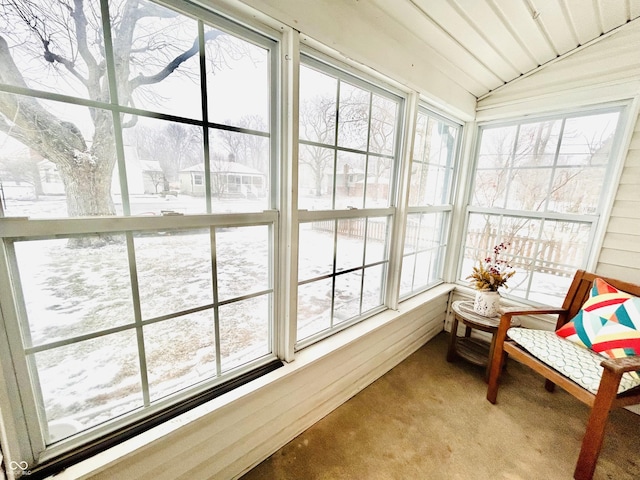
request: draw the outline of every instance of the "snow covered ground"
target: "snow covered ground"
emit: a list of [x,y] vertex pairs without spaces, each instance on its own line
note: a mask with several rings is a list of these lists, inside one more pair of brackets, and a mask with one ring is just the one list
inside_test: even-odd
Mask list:
[[[36,352],[29,358],[37,374],[33,382],[39,384],[51,441],[59,440],[74,430],[63,433],[59,425],[73,425],[79,429],[86,429],[127,413],[200,382],[215,379],[218,375],[270,352],[270,314],[273,305],[269,250],[269,229],[265,226],[216,228],[217,299],[223,302],[258,292],[266,292],[256,297],[230,302],[220,306],[218,319],[219,345],[216,346],[211,238],[208,230],[134,234],[135,272],[130,270],[126,239],[96,248],[71,248],[65,238],[15,242],[15,248],[26,312],[25,344]],[[365,269],[364,284],[361,270],[337,277],[333,322],[344,321],[359,314],[361,286],[365,288],[362,306],[363,312],[380,304],[384,267],[378,266]],[[299,333],[303,337],[330,326],[332,281],[322,280],[301,289]],[[333,233],[304,229],[304,247],[301,252],[302,278],[312,278],[331,271],[333,259]],[[65,206],[63,198],[54,197],[38,201],[12,202],[7,213],[35,218],[65,217]],[[164,198],[134,198],[136,210],[155,215],[168,204],[175,211],[193,212],[202,198]],[[340,235],[337,257],[345,269],[362,263],[364,243],[361,239]],[[372,241],[367,244],[366,262],[384,260],[384,242]],[[250,200],[226,200],[219,208],[228,210],[255,209]],[[217,347],[221,358],[220,365],[215,364]]]

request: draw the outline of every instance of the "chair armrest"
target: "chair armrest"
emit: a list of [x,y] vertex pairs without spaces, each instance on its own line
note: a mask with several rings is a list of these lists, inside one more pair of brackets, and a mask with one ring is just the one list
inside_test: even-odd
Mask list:
[[625,372],[632,371],[640,371],[640,356],[633,356],[629,357],[620,358],[612,359],[605,359],[601,364],[602,367],[615,373],[620,375]]

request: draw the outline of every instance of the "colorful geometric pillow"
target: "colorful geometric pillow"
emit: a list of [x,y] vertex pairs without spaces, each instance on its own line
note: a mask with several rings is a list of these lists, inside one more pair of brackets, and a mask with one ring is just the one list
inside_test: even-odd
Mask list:
[[[557,335],[596,352],[610,358],[620,358],[630,356],[640,355],[640,299],[629,294],[618,290],[601,279],[596,279],[590,293],[590,297],[575,317],[568,323],[556,331]],[[638,372],[634,372],[634,376],[639,376]]]

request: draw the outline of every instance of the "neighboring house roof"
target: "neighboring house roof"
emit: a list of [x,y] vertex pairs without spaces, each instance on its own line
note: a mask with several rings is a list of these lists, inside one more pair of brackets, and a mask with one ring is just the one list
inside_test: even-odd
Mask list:
[[139,160],[140,168],[141,166],[141,171],[146,172],[161,172],[163,171],[158,161],[148,160]]
[[[210,169],[211,173],[231,173],[257,175],[264,175],[262,172],[237,162],[219,161],[211,162]],[[204,172],[204,164],[197,164],[180,171],[183,172]]]

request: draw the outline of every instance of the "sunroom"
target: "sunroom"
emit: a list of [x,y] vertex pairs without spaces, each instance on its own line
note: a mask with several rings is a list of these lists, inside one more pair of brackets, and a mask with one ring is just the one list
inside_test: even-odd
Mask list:
[[[633,1],[474,0],[329,1],[325,0],[14,0],[3,3],[0,19],[0,366],[0,478],[150,478],[237,478],[451,326],[451,303],[474,296],[467,279],[474,266],[502,243],[515,273],[501,294],[504,305],[559,305],[578,268],[640,284],[640,4]],[[172,184],[169,192],[140,194],[131,166],[140,159],[153,161]],[[64,189],[51,193],[39,164],[53,165]],[[527,325],[553,330],[550,317],[528,317]]]

